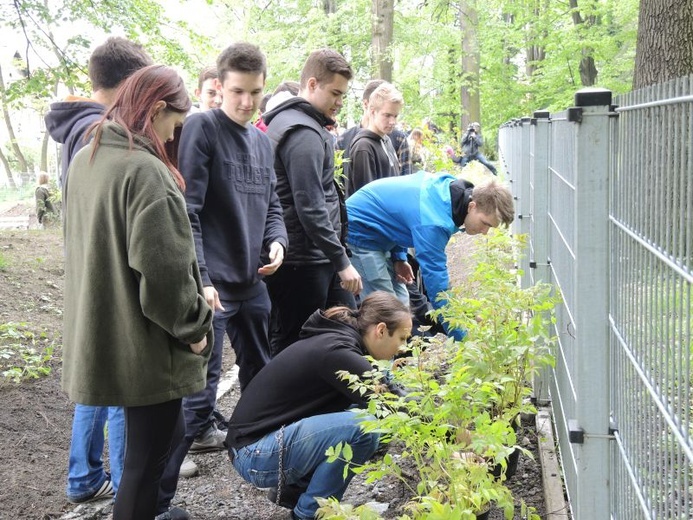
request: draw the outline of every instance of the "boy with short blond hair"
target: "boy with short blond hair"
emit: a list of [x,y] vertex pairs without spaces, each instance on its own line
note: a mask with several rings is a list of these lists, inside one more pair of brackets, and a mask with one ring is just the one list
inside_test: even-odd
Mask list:
[[381,178],[395,176],[400,174],[400,166],[396,152],[388,135],[394,128],[403,106],[403,98],[400,92],[390,83],[382,83],[370,96],[367,111],[367,126],[359,131],[351,144],[350,157],[351,161],[346,188],[347,198],[363,186],[374,180]]

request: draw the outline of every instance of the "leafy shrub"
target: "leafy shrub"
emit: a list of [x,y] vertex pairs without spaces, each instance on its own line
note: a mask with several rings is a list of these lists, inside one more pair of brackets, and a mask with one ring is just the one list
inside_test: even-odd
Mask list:
[[[480,244],[474,256],[476,266],[471,275],[458,287],[447,295],[448,304],[439,314],[454,326],[467,329],[468,334],[462,343],[441,336],[430,338],[414,337],[408,346],[408,356],[397,361],[393,370],[395,381],[409,390],[407,397],[399,397],[383,389],[381,373],[387,363],[378,362],[379,368],[363,380],[347,373],[342,374],[352,387],[371,394],[368,409],[360,413],[376,418],[364,423],[364,429],[379,432],[384,443],[396,444],[398,456],[388,454],[361,467],[346,466],[345,471],[366,474],[366,482],[374,482],[386,476],[394,477],[405,485],[411,498],[401,519],[473,519],[493,504],[503,510],[506,518],[513,517],[513,498],[504,483],[507,457],[516,449],[530,455],[517,445],[515,426],[519,414],[536,411],[529,399],[531,378],[539,369],[553,363],[553,339],[548,334],[553,308],[558,301],[551,286],[542,284],[526,289],[519,288],[513,260],[521,242],[499,231]],[[375,518],[372,512],[327,501],[320,511],[324,518]],[[328,451],[329,458],[351,462],[350,446],[341,444]],[[528,508],[522,507],[527,518],[537,518]],[[494,477],[491,468],[501,467],[500,477]]]

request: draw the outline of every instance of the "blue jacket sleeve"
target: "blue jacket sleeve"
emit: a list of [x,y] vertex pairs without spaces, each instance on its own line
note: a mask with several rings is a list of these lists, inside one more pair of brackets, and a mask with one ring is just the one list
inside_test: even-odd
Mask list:
[[[422,226],[413,230],[412,235],[417,259],[428,295],[434,309],[439,309],[448,303],[442,292],[449,290],[449,277],[447,269],[447,261],[446,248],[450,235],[444,228],[433,226]],[[445,322],[443,324],[447,334],[457,340],[462,340],[467,333],[463,329],[451,329]]]

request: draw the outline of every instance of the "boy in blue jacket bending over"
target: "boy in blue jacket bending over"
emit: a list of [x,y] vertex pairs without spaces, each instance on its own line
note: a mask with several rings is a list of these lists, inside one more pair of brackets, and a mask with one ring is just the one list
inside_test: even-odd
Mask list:
[[[428,294],[435,310],[447,303],[440,293],[450,289],[445,248],[451,236],[458,231],[464,231],[470,235],[485,234],[493,227],[510,224],[514,217],[513,198],[508,188],[495,181],[475,187],[470,182],[445,174],[422,172],[407,176],[379,179],[364,186],[347,200],[348,228],[347,242],[354,255],[353,263],[363,280],[363,296],[377,290],[383,290],[395,295],[408,305],[408,296],[403,284],[413,282],[413,273],[406,256],[407,248],[414,248]],[[445,329],[448,334],[459,340],[464,337],[464,331]]]

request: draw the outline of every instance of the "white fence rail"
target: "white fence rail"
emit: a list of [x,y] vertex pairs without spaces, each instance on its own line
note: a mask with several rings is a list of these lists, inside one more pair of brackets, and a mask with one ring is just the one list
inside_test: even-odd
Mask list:
[[559,113],[537,112],[533,117],[509,122],[499,130],[500,157],[513,189],[517,207],[516,232],[529,234],[528,252],[520,261],[523,286],[541,280],[555,284],[563,296],[554,331],[558,339],[555,369],[546,372],[534,385],[537,398],[552,403],[567,492],[574,519],[693,519],[693,422],[692,418],[693,300],[693,101],[691,77],[682,79],[620,97],[613,106],[610,91],[592,89],[576,93],[575,106]]

